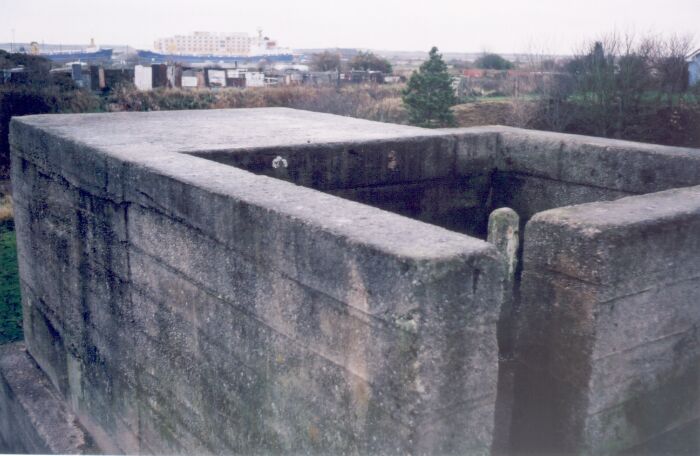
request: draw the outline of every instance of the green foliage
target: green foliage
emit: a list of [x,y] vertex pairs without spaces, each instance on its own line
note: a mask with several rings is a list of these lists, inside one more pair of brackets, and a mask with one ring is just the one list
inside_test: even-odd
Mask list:
[[[572,99],[575,110],[572,117],[585,128],[587,133],[607,137],[641,138],[651,126],[650,121],[654,118],[670,117],[670,113],[682,108],[679,103],[682,97],[677,96],[687,87],[687,72],[684,59],[685,53],[682,42],[674,39],[666,43],[655,38],[647,38],[637,42],[612,35],[605,40],[595,42],[588,47],[588,52],[574,58],[567,66],[574,83]],[[661,130],[669,130],[675,127],[674,123],[661,124]]]
[[38,70],[43,70],[48,71],[51,67],[51,62],[44,57],[21,53],[10,53],[0,49],[0,69],[17,67],[18,66],[23,66],[29,69]]
[[27,82],[31,84],[47,84],[50,80],[50,70],[52,65],[50,60],[40,56],[31,55],[20,53],[9,53],[0,49],[0,69],[9,69],[23,66],[27,72]]
[[371,52],[360,52],[350,60],[349,65],[351,69],[369,71],[367,70],[380,71],[386,74],[391,74],[393,70],[391,63],[386,59],[378,56]]
[[56,85],[48,84],[18,84],[14,85],[0,86],[0,178],[7,172],[9,161],[9,124],[12,116],[19,116],[33,114],[69,112],[92,112],[101,110],[102,104],[98,96],[88,91],[80,90],[67,90]]
[[490,54],[485,54],[476,59],[475,64],[476,67],[482,69],[505,70],[512,69],[514,66],[514,64],[501,56],[493,53],[488,53]]
[[22,339],[22,316],[15,235],[11,221],[0,222],[0,344],[11,342]]
[[0,85],[0,178],[6,177],[9,164],[9,124],[12,116],[35,114],[65,112],[87,112],[101,110],[101,102],[98,96],[88,91],[78,90],[70,79],[62,79],[56,78],[50,73],[51,63],[47,58],[19,53],[9,53],[0,50],[0,68],[13,68],[22,66],[26,69],[21,83],[16,83]]
[[534,128],[681,146],[700,146],[700,100],[687,90],[687,71],[685,57],[691,48],[691,41],[673,36],[669,38],[623,36],[612,34],[601,41],[591,42],[565,66],[567,72],[549,80],[541,94],[542,98],[528,126]]
[[430,50],[429,59],[422,64],[417,72],[414,72],[409,80],[406,88],[403,92],[403,99],[408,111],[410,124],[427,127],[454,126],[454,117],[450,107],[456,104],[456,99],[452,85],[452,79],[447,71],[447,67],[436,47]]
[[339,71],[341,67],[341,62],[339,54],[327,51],[323,51],[325,52],[314,54],[312,55],[311,68],[317,71]]

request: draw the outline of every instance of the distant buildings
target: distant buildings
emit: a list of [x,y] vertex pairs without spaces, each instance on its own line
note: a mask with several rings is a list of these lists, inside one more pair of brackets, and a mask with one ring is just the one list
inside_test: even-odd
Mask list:
[[252,54],[265,54],[276,49],[277,45],[275,41],[263,36],[262,30],[258,30],[258,36],[252,36],[246,33],[215,33],[198,31],[188,35],[177,35],[156,40],[154,44],[154,52],[169,54],[237,56],[246,56]]
[[155,41],[153,49],[157,52],[172,54],[217,55],[245,55],[249,54],[254,45],[255,38],[245,33],[223,33],[195,32],[188,35],[176,35],[172,37],[162,38]]
[[134,69],[134,84],[138,90],[151,90],[153,87],[153,75],[152,68],[149,66],[136,65]]
[[300,65],[279,66],[275,68],[270,67],[263,71],[251,68],[224,68],[220,66],[208,67],[189,67],[180,65],[160,64],[136,65],[133,74],[133,82],[137,89],[144,91],[160,88],[175,88],[194,89],[234,87],[240,88],[299,85],[322,86],[341,85],[345,84],[399,82],[400,78],[388,78],[382,73],[378,71],[352,71],[345,73],[334,71],[308,71],[308,67]]

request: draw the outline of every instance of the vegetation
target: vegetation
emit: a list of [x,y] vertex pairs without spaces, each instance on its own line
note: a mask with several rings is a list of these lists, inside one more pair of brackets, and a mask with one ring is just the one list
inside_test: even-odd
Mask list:
[[12,220],[0,220],[0,344],[22,339],[22,317],[16,249],[16,242]]
[[52,84],[39,86],[22,84],[20,85],[0,87],[0,179],[7,175],[9,163],[9,125],[11,117],[32,114],[68,112],[92,112],[101,110],[101,101],[98,96],[90,92],[74,88],[66,89]]
[[476,67],[481,69],[508,70],[514,68],[514,64],[508,60],[497,54],[492,53],[488,53],[483,55],[476,59],[475,64]]
[[364,52],[360,51],[357,55],[352,58],[349,63],[349,68],[356,70],[365,70],[380,71],[386,74],[391,74],[393,70],[390,62],[386,59],[378,56],[371,52]]
[[130,85],[120,87],[114,90],[106,97],[104,109],[108,111],[138,111],[192,109],[267,107],[288,107],[394,123],[407,123],[407,113],[401,102],[401,90],[396,86],[371,84],[338,86],[291,86],[244,89],[230,88],[213,91],[207,89],[197,90],[161,89],[145,92],[136,90]]
[[311,68],[316,71],[340,71],[341,65],[341,60],[339,54],[328,51],[324,51],[320,53],[312,54],[311,63]]
[[9,162],[9,145],[8,138],[10,117],[16,116],[45,113],[68,112],[88,112],[100,109],[100,100],[98,96],[90,92],[78,89],[69,78],[62,79],[53,77],[50,73],[51,62],[45,58],[18,53],[10,53],[0,50],[0,69],[14,68],[22,66],[27,70],[25,74],[26,80],[20,84],[0,85],[0,179],[7,177]]
[[611,35],[601,40],[590,43],[566,65],[565,74],[551,80],[543,89],[541,100],[529,126],[536,128],[675,145],[700,146],[700,94],[688,90],[685,57],[691,49],[691,39],[672,37],[664,39],[652,36],[642,37]]
[[[461,110],[457,123],[469,117],[468,125],[479,121],[479,113],[485,113],[482,122],[490,122],[494,111],[507,114],[501,123],[518,126],[677,145],[700,146],[700,89],[688,90],[685,57],[689,50],[690,40],[677,38],[644,37],[640,39],[613,35],[587,45],[568,63],[545,58],[539,63],[538,76],[528,81],[510,79],[503,74],[472,81],[460,94],[462,100],[475,100],[484,95],[495,97],[491,101],[504,101],[502,105],[479,103]],[[128,82],[99,94],[77,88],[69,78],[61,78],[49,73],[50,62],[38,56],[0,52],[0,68],[12,68],[21,65],[30,70],[26,83],[0,86],[0,179],[7,176],[9,157],[8,129],[11,116],[40,113],[261,107],[282,106],[397,123],[410,123],[430,127],[451,125],[455,122],[451,106],[456,103],[446,66],[435,48],[430,57],[413,76],[403,92],[396,86],[366,85],[330,86],[289,86],[245,89],[199,90],[155,90],[151,92],[139,92]],[[361,52],[348,63],[350,67],[391,72],[388,62],[370,52]],[[313,68],[320,70],[335,70],[341,67],[340,55],[326,51],[313,56]],[[505,68],[513,65],[497,54],[485,54],[476,61],[478,66],[489,68]]]
[[418,72],[414,72],[409,80],[406,88],[403,92],[403,100],[407,108],[410,124],[428,127],[454,126],[454,117],[450,107],[456,104],[456,100],[452,83],[452,78],[447,71],[447,67],[436,47],[433,47],[429,54],[429,59],[420,66]]
[[9,53],[0,49],[0,69],[10,69],[18,67],[23,67],[30,70],[27,74],[29,79],[27,82],[34,85],[45,84],[50,82],[51,61],[42,57],[20,53]]

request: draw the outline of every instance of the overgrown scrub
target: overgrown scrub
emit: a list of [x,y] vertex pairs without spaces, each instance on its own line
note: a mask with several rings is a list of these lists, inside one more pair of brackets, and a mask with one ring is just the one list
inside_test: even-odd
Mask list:
[[624,121],[619,123],[602,134],[595,123],[589,106],[576,100],[552,100],[542,99],[535,108],[535,112],[527,123],[527,127],[537,129],[606,137],[667,145],[689,147],[700,147],[700,103],[692,100],[680,102],[672,106],[655,104],[647,101]]
[[51,73],[52,63],[44,57],[29,55],[21,53],[10,53],[0,50],[0,69],[14,68],[22,65],[25,69],[23,81],[0,85],[0,179],[7,179],[9,169],[9,125],[11,117],[31,114],[77,112],[89,112],[101,110],[102,103],[99,96],[89,91],[79,90],[70,78],[60,77]]
[[9,125],[11,117],[33,114],[52,113],[88,112],[94,112],[102,109],[102,103],[98,95],[88,91],[72,88],[68,89],[55,85],[34,85],[19,84],[0,87],[0,179],[7,178],[9,167]]
[[180,89],[158,89],[151,91],[139,91],[130,85],[123,85],[110,92],[105,101],[105,109],[109,111],[145,111],[191,109],[277,107],[287,107],[395,123],[406,123],[408,117],[401,101],[400,87],[394,86],[386,86],[374,84],[335,87],[319,86],[294,86],[251,88],[227,88],[215,90],[205,89],[192,90]]
[[598,41],[588,44],[562,69],[566,78],[551,79],[543,89],[540,101],[528,126],[534,128],[671,145],[700,147],[700,93],[698,88],[689,89],[685,57],[692,49],[690,38],[648,36],[640,37],[611,34]]

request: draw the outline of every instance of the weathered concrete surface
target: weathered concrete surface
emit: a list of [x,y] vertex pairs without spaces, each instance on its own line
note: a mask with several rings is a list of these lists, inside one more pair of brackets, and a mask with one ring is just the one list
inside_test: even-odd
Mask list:
[[498,454],[508,453],[510,449],[510,433],[512,410],[514,371],[513,373],[514,325],[517,320],[514,310],[514,292],[517,284],[516,279],[520,241],[520,223],[519,216],[511,208],[498,208],[489,215],[487,242],[494,244],[501,255],[501,260],[504,266],[504,276],[503,297],[498,325],[499,365],[498,399],[494,418],[497,424],[494,436],[493,453]]
[[36,116],[14,120],[12,132],[13,168],[26,339],[32,355],[101,446],[119,452],[227,453],[232,452],[487,453],[491,446],[497,375],[496,324],[501,301],[501,265],[495,248],[486,242],[288,183],[191,155],[220,147],[278,147],[283,141],[270,130],[289,128],[285,141],[306,142],[308,138],[357,143],[382,137],[396,145],[397,162],[414,141],[454,141],[432,132],[286,110],[254,110],[220,112],[154,113],[146,115]]
[[74,415],[70,412],[53,387],[27,353],[22,342],[0,346],[0,453],[23,453],[86,454],[93,453],[98,449],[93,446],[89,436],[82,428]]
[[518,342],[519,364],[515,379],[514,443],[516,447],[536,451],[611,453],[633,449],[642,444],[653,448],[652,441],[666,438],[665,434],[697,421],[700,416],[700,341],[697,334],[700,323],[700,240],[697,235],[700,224],[700,187],[690,187],[600,203],[594,203],[538,213],[528,224],[521,292],[521,325]]
[[[103,450],[111,452],[152,453],[313,452],[330,453],[489,453],[496,430],[495,452],[562,450],[578,452],[611,452],[663,448],[677,436],[688,437],[699,419],[695,330],[698,323],[697,302],[696,189],[651,193],[700,183],[698,151],[496,127],[434,131],[284,109],[30,116],[13,120],[11,135],[13,177],[26,340],[29,352]],[[495,245],[459,233],[486,238],[488,213],[506,205],[518,212],[526,260],[516,268],[512,312],[500,313],[506,271]],[[562,206],[612,200],[605,203],[554,209]],[[497,377],[499,406],[494,425]]]
[[502,127],[500,139],[499,169],[560,182],[635,194],[647,193],[699,184],[697,171],[700,166],[700,156],[697,149],[656,145],[567,134],[525,130]]
[[520,220],[518,214],[511,209],[503,207],[494,211],[489,215],[487,241],[495,246],[501,255],[504,268],[504,296],[501,308],[501,315],[499,319],[499,343],[501,356],[510,356],[513,349],[513,341],[511,337],[513,333],[512,327],[514,318],[513,311],[513,303],[516,271],[518,264],[518,253],[520,245]]

